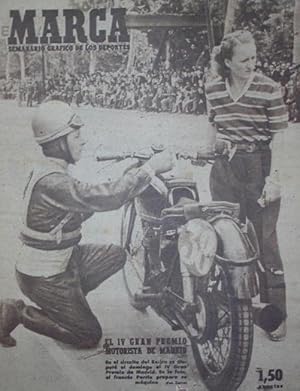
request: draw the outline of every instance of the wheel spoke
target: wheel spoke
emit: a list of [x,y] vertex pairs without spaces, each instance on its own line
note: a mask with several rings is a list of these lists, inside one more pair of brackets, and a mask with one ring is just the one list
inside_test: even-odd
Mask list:
[[[128,259],[125,265],[123,273],[125,281],[125,285],[129,295],[132,298],[134,298],[135,294],[140,291],[143,287],[144,282],[145,278],[144,249],[143,243],[144,237],[147,232],[143,232],[142,222],[136,214],[133,224],[134,224],[130,234],[128,246]],[[131,218],[133,212],[132,209],[128,208],[125,213],[123,217],[123,231],[125,234],[125,238],[127,238],[128,226],[128,222]]]
[[226,364],[230,350],[231,342],[230,338],[231,334],[231,326],[230,305],[228,301],[225,277],[223,270],[218,266],[216,266],[212,273],[212,275],[207,287],[208,294],[216,307],[216,312],[217,316],[216,321],[216,334],[201,347],[202,355],[204,361],[210,372],[217,373],[222,371]]
[[138,262],[133,259],[129,261],[129,262],[131,266],[134,270],[136,274],[136,275],[141,282],[143,282],[144,278],[145,277],[141,274],[144,273],[139,270],[142,268],[137,266]]
[[135,237],[133,238],[132,238],[130,246],[130,255],[133,257],[137,255],[140,249],[141,250],[143,247],[143,241],[149,229],[149,228],[143,233],[139,230],[142,230],[142,227],[139,227],[135,233]]

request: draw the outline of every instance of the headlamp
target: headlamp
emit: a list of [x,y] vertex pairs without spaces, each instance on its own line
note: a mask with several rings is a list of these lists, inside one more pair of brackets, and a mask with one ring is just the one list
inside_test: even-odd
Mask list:
[[183,262],[190,274],[200,277],[205,276],[209,271],[213,264],[217,248],[217,238],[216,233],[211,225],[207,221],[197,218],[189,221],[183,226],[182,226],[178,241],[178,249],[181,262]]

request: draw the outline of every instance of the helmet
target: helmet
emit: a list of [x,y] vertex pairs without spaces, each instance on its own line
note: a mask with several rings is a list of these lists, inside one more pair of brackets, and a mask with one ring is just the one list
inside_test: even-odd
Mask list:
[[32,119],[32,126],[34,137],[38,144],[43,144],[56,139],[69,133],[75,129],[77,129],[84,125],[81,119],[71,108],[68,104],[60,101],[53,100],[41,104],[37,110],[36,110]]

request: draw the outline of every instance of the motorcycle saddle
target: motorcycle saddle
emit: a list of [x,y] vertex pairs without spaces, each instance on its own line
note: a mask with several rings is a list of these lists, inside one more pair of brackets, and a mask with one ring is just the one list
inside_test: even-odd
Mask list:
[[207,220],[216,216],[222,214],[238,219],[239,218],[240,208],[239,204],[222,201],[212,201],[207,203],[195,202],[186,203],[168,208],[165,208],[162,212],[162,216],[175,215],[183,215],[187,221],[196,218],[203,218]]

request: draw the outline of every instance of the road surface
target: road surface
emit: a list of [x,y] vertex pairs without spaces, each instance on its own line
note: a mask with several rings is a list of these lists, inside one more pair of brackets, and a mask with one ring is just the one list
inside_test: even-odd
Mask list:
[[[104,381],[106,356],[97,349],[90,351],[77,351],[45,337],[34,334],[20,326],[13,333],[17,340],[17,347],[10,349],[0,348],[0,391],[133,391],[176,391],[175,385],[131,385],[123,381]],[[284,191],[280,218],[278,226],[282,255],[285,261],[289,312],[287,340],[280,343],[273,343],[266,339],[262,332],[256,328],[253,355],[247,377],[241,387],[240,391],[254,391],[259,386],[257,368],[268,370],[279,368],[283,370],[283,391],[299,391],[300,377],[299,349],[300,335],[299,297],[300,291],[299,277],[300,231],[299,195],[300,191],[299,170],[300,128],[292,125],[286,135],[286,148],[283,152]],[[123,166],[106,166],[95,163],[93,152],[96,146],[101,144],[103,149],[121,150],[138,148],[155,143],[191,148],[203,141],[206,118],[200,116],[145,113],[130,111],[105,110],[83,107],[78,110],[86,125],[84,132],[87,142],[83,158],[73,172],[77,177],[92,182],[119,175]],[[1,164],[0,169],[0,209],[2,250],[0,276],[0,297],[21,297],[14,276],[14,264],[17,258],[22,256],[18,239],[18,224],[22,203],[22,193],[30,168],[39,158],[40,152],[33,140],[29,122],[34,108],[19,108],[14,101],[0,101],[1,142],[0,147]],[[88,296],[88,301],[103,326],[104,338],[155,337],[183,337],[182,333],[173,331],[151,311],[143,314],[130,307],[123,284],[121,272],[106,282]],[[119,243],[120,211],[96,215],[85,224],[83,231],[83,242],[112,242]],[[178,169],[184,176],[195,177],[203,200],[209,199],[208,182],[209,167],[195,168],[182,163]],[[188,346],[188,390],[204,391],[205,387],[200,380]],[[156,355],[155,359],[162,358]]]

